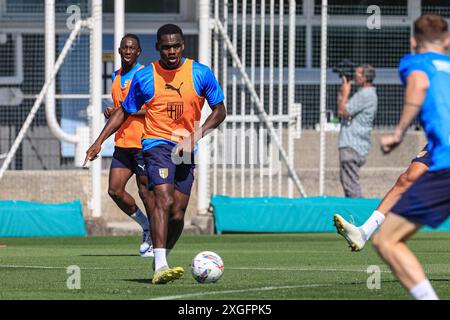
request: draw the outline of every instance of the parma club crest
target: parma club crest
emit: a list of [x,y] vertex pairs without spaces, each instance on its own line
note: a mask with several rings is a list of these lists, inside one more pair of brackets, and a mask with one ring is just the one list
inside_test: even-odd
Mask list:
[[183,103],[184,102],[170,102],[168,103],[167,104],[167,114],[170,118],[174,120],[178,120],[183,114],[183,108],[184,110]]
[[162,179],[166,179],[168,176],[168,168],[159,168],[159,175]]

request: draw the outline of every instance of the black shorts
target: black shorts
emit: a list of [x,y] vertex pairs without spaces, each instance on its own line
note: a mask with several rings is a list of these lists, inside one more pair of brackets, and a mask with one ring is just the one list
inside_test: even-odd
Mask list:
[[413,222],[436,228],[446,220],[450,213],[450,168],[434,171],[428,171],[418,178],[418,180],[406,191],[392,209],[393,213],[403,217]]
[[133,172],[138,176],[146,176],[147,174],[145,167],[145,163],[143,157],[142,149],[136,148],[127,148],[115,147],[111,164],[111,169],[118,168],[127,168]]
[[149,180],[149,189],[152,190],[156,185],[167,184],[173,185],[175,189],[186,195],[190,195],[194,179],[194,171],[195,167],[193,154],[187,154],[190,160],[188,164],[185,163],[177,164],[172,160],[172,151],[175,147],[169,144],[161,144],[144,151],[143,152],[147,173]]
[[432,165],[432,162],[430,154],[428,151],[427,146],[429,145],[426,145],[417,155],[411,162],[411,163],[416,162],[420,162],[429,167]]

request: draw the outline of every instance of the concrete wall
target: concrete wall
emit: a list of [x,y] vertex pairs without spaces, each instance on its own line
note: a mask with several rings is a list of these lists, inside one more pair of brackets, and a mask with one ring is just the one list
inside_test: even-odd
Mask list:
[[[380,136],[391,131],[385,131],[377,130],[373,132],[371,137],[372,145],[365,164],[361,169],[360,173],[361,185],[364,197],[382,197],[395,182],[397,178],[409,165],[412,159],[426,145],[426,139],[422,131],[409,131],[402,144],[395,149],[388,155],[383,154],[380,147]],[[295,167],[300,178],[304,185],[305,190],[308,195],[318,195],[319,191],[319,153],[320,147],[319,132],[310,130],[302,132],[302,139],[296,140],[295,147]],[[326,137],[326,159],[325,194],[335,196],[344,196],[342,188],[340,184],[339,177],[338,134],[337,132],[327,132]]]
[[[0,181],[0,200],[23,200],[45,202],[61,202],[79,199],[83,202],[84,216],[89,217],[88,198],[90,188],[87,169],[76,170],[18,171],[11,170],[6,172],[5,176]],[[395,182],[399,174],[404,171],[412,159],[422,148],[426,143],[423,133],[414,131],[408,133],[402,145],[388,155],[383,155],[380,149],[379,140],[382,131],[375,131],[372,136],[373,146],[369,154],[367,162],[361,171],[361,183],[364,196],[369,198],[376,197],[382,197]],[[319,177],[319,133],[315,131],[303,131],[302,138],[295,141],[295,167],[308,195],[313,196],[318,195],[319,189],[318,183]],[[326,163],[327,167],[325,185],[325,195],[344,196],[339,180],[337,141],[338,136],[336,132],[328,132],[326,139]],[[107,192],[108,180],[108,171],[104,169],[102,184],[102,199],[103,217],[107,222],[118,221],[131,221],[128,217],[119,210],[115,204],[109,197]],[[191,220],[195,213],[197,198],[196,185],[194,185],[186,218],[187,224]],[[129,181],[127,189],[137,200],[139,205],[143,208],[137,192],[136,182],[134,178]],[[236,181],[236,194],[240,194],[240,183],[238,175]],[[231,184],[231,179],[226,183]],[[219,178],[219,186],[221,182]]]
[[[80,199],[82,203],[84,217],[89,218],[88,200],[90,191],[89,174],[89,170],[64,170],[52,171],[30,170],[11,170],[6,172],[4,176],[0,181],[0,200],[20,200],[50,203],[55,203],[71,201],[75,199]],[[131,221],[116,205],[111,199],[108,194],[108,170],[102,172],[102,206],[102,217],[108,222],[112,221],[117,222],[126,222]],[[131,178],[126,188],[129,193],[135,198],[140,208],[145,209],[138,195],[135,178]],[[190,221],[196,202],[196,186],[194,186],[190,204],[189,205],[189,214],[186,221]]]

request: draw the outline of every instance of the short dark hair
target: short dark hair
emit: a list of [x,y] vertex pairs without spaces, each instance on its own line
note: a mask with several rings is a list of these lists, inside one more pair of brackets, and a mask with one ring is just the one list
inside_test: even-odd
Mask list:
[[131,38],[137,41],[138,47],[140,50],[141,48],[140,41],[139,37],[136,34],[128,33],[124,35],[121,40],[122,41],[126,38]]
[[374,81],[376,74],[375,70],[373,66],[369,64],[363,64],[358,67],[361,67],[363,70],[363,75],[366,80],[366,82],[371,83]]
[[165,24],[158,29],[157,34],[157,40],[159,43],[163,35],[176,34],[180,34],[182,39],[184,39],[183,33],[181,29],[181,28],[174,24]]
[[424,14],[417,19],[414,23],[413,34],[416,39],[418,43],[427,42],[435,42],[443,40],[448,32],[448,24],[445,19],[438,15],[430,14]]

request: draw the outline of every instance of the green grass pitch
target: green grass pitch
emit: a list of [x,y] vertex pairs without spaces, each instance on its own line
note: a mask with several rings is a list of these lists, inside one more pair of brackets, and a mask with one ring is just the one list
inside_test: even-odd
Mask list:
[[[194,300],[217,299],[260,299],[411,299],[407,293],[374,251],[370,243],[361,253],[350,252],[344,240],[336,234],[227,234],[208,236],[182,236],[169,257],[169,263],[173,266],[183,266],[186,272],[182,279],[166,285],[151,285],[151,259],[138,257],[139,237],[38,238],[0,238],[0,243],[6,244],[6,248],[0,248],[0,299],[179,299]],[[450,299],[450,232],[423,232],[415,236],[409,243],[425,267],[428,276],[441,299]],[[189,264],[194,254],[206,250],[215,251],[223,258],[225,266],[224,276],[216,283],[199,285],[191,276]],[[68,273],[67,266],[79,265],[81,274],[81,288],[73,290],[67,288]],[[367,282],[371,274],[367,274],[367,268],[372,265],[380,266],[380,289],[368,289]]]

